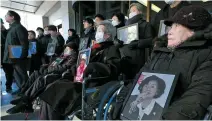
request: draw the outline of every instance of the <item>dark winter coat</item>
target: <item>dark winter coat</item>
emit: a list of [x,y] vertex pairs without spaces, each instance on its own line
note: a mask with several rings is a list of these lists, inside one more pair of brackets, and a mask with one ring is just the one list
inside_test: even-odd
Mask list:
[[6,30],[1,30],[1,63],[3,63],[4,52],[6,39],[7,34],[7,30],[5,29]]
[[[5,45],[4,55],[3,62],[6,63],[15,63],[23,59],[26,59],[28,55],[28,49],[29,45],[28,38],[28,32],[24,26],[22,26],[20,22],[15,22],[11,24],[7,34]],[[20,59],[10,59],[9,57],[9,53],[8,49],[9,45],[21,45],[22,47],[22,53]]]
[[145,48],[148,48],[152,46],[153,33],[152,30],[151,24],[147,22],[143,19],[141,14],[139,14],[130,19],[126,22],[126,26],[131,24],[138,23],[139,29],[139,40],[135,40],[130,43],[131,44],[125,45],[121,48],[121,56],[124,57],[131,57],[131,62],[129,63],[133,64],[129,66],[132,67],[132,71],[131,69],[127,70],[130,71],[127,73],[131,76],[129,77],[134,77],[135,75],[144,64],[146,59],[145,58]]
[[[56,61],[54,61],[48,65],[42,65],[39,70],[34,72],[30,77],[26,84],[25,85],[24,89],[23,88],[22,91],[23,92],[25,92],[30,86],[34,83],[36,79],[41,78],[42,78],[48,74],[57,74],[62,75],[62,73],[66,71],[66,70],[71,68],[72,66],[76,64],[77,60],[77,52],[73,52],[70,56],[63,56],[63,54],[60,56],[56,58],[59,58],[63,60],[61,62],[54,65],[51,65]],[[37,92],[36,92],[37,94],[36,95],[39,93]],[[24,91],[23,90],[24,90],[26,90]]]
[[79,36],[78,35],[74,35],[70,37],[68,37],[68,41],[67,39],[66,44],[70,43],[68,42],[73,42],[77,44],[78,48],[79,46],[79,41],[80,43]]
[[143,71],[153,70],[160,73],[161,72],[178,73],[179,77],[177,83],[171,102],[171,104],[166,112],[164,113],[163,118],[167,120],[191,120],[189,119],[198,120],[202,120],[207,111],[207,107],[211,104],[212,100],[212,80],[211,82],[212,74],[212,61],[211,63],[212,57],[212,46],[211,42],[212,38],[212,24],[209,31],[202,31],[196,32],[194,36],[189,39],[174,50],[167,49],[164,42],[167,42],[167,38],[161,38],[157,40],[164,43],[159,46],[156,45],[152,54],[151,58],[140,71],[136,77],[135,80],[139,79],[139,74]]
[[89,31],[90,32],[85,33],[85,32],[82,33],[82,37],[88,37],[92,40],[93,39],[95,39],[95,31],[93,27],[91,27]]
[[[77,106],[81,105],[81,102],[79,101],[75,101],[81,97],[81,93],[82,87],[81,83],[76,83],[68,81],[69,80],[61,79],[63,80],[58,80],[58,81],[50,85],[49,86],[46,90],[40,97],[40,98],[46,102],[50,105],[51,105],[53,109],[61,113],[62,114],[64,114],[72,110],[73,110],[73,106]],[[101,47],[93,46],[93,48],[95,48],[93,51],[90,58],[90,62],[87,67],[88,68],[98,69],[95,71],[100,73],[105,70],[99,70],[99,67],[92,63],[99,62],[107,67],[105,68],[109,68],[111,78],[115,78],[115,75],[117,79],[120,69],[119,71],[120,64],[119,66],[120,60],[120,56],[118,48],[117,48],[114,46],[112,41],[109,41],[101,43]],[[89,70],[93,70],[92,69],[88,69],[86,73],[90,73]],[[60,89],[60,91],[54,91],[58,89]],[[102,80],[98,83],[102,83],[103,80]],[[93,65],[89,67],[90,64]]]
[[[64,38],[60,35],[58,35],[57,38],[58,41],[56,42],[58,42],[56,47],[55,52],[58,56],[59,55],[63,52],[64,48],[64,44],[65,42]],[[53,43],[51,42],[53,41],[51,37],[50,38],[49,43]]]
[[181,1],[181,3],[174,8],[170,8],[170,6],[171,5],[167,4],[151,19],[151,23],[153,27],[154,31],[154,35],[157,36],[158,34],[160,23],[161,20],[164,20],[169,18],[173,16],[174,16],[175,13],[180,9],[185,6],[187,6],[191,4],[186,1]]
[[97,68],[99,67],[94,64],[91,63],[97,63],[95,62],[102,63],[107,66],[105,67],[108,73],[111,78],[112,79],[116,79],[118,76],[120,72],[120,55],[119,48],[115,46],[114,47],[113,41],[106,41],[99,44],[95,44],[92,48],[91,52],[90,63],[87,67],[85,71],[84,75],[87,76],[87,74],[91,74],[92,69],[94,69],[96,70],[95,73],[96,76],[105,76],[106,72],[103,71],[103,69]]
[[51,37],[50,35],[46,35],[40,39],[38,39],[38,41],[41,45],[41,52],[43,56],[45,53],[46,53],[48,44]]
[[41,40],[44,36],[45,35],[40,35],[42,36],[38,35],[37,40]]
[[88,37],[89,39],[87,45],[89,48],[91,44],[92,39],[93,40],[95,40],[95,35],[96,33],[93,27],[91,28],[90,29],[87,33],[83,32],[81,37],[79,38],[84,38]]
[[39,69],[42,64],[41,60],[42,52],[41,48],[42,46],[40,42],[36,39],[32,40],[28,42],[36,42],[36,52],[37,50],[36,54],[32,54],[31,56],[30,67],[30,72],[33,72],[35,70],[39,70]]
[[77,54],[78,56],[77,52],[73,52],[71,55],[66,57],[62,55],[62,56],[58,58],[64,59],[60,64],[53,66],[51,66],[51,63],[48,68],[48,73],[56,73],[61,74],[66,71],[66,70],[71,68],[75,63],[76,65],[77,59]]

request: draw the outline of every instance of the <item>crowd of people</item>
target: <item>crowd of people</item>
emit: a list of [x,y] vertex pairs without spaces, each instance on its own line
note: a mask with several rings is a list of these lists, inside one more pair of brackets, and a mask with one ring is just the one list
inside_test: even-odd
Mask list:
[[[129,10],[129,17],[126,21],[124,13],[114,13],[111,17],[112,22],[106,19],[104,15],[98,14],[93,18],[85,18],[83,21],[84,30],[81,35],[77,35],[76,30],[71,27],[68,31],[69,38],[66,41],[58,31],[57,27],[53,25],[49,25],[43,28],[39,26],[36,31],[26,29],[20,22],[21,18],[15,11],[8,11],[5,17],[6,22],[10,23],[10,28],[6,30],[1,19],[1,64],[5,73],[6,81],[6,92],[20,96],[10,102],[15,106],[6,112],[12,114],[22,112],[26,113],[33,112],[32,103],[38,96],[41,100],[40,119],[47,120],[64,120],[66,116],[78,106],[81,105],[80,99],[81,99],[82,83],[75,81],[77,70],[77,65],[78,54],[80,50],[80,40],[85,37],[89,38],[86,48],[91,48],[90,60],[83,74],[83,79],[89,76],[94,77],[106,77],[107,82],[114,80],[118,80],[120,74],[124,74],[126,79],[132,79],[123,89],[120,94],[120,101],[112,105],[112,119],[116,120],[119,119],[121,110],[126,96],[133,86],[135,80],[139,79],[137,75],[144,71],[167,72],[174,72],[179,74],[179,76],[169,108],[163,114],[163,119],[181,119],[185,120],[190,119],[202,119],[207,111],[207,107],[212,103],[212,83],[211,78],[212,60],[212,50],[211,46],[212,32],[212,17],[209,12],[200,6],[195,6],[186,1],[172,0],[167,2],[166,6],[153,18],[151,22],[147,22],[143,17],[143,6],[138,3],[131,3]],[[138,23],[139,36],[137,40],[133,40],[128,44],[123,44],[123,41],[118,39],[116,34],[118,28],[130,25]],[[160,23],[161,20],[165,20],[164,24],[171,27],[168,33],[160,37],[157,37]],[[10,47],[21,46],[21,54],[19,58],[15,58],[11,57]],[[101,81],[88,83],[88,87],[95,87],[107,83],[101,79]],[[55,50],[53,55],[48,55],[48,48],[49,44],[55,44]],[[36,51],[29,57],[28,52],[34,41],[36,44]],[[19,91],[13,92],[11,87],[14,80],[19,88]],[[152,52],[149,58],[145,57],[146,49],[150,49]],[[63,76],[67,72],[69,76]],[[137,105],[133,107],[138,109]]]

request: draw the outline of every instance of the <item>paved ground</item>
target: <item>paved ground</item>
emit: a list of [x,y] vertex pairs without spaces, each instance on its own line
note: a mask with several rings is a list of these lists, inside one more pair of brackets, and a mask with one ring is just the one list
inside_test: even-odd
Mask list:
[[[5,77],[4,72],[1,68],[0,70],[0,74],[1,88],[1,120],[24,120],[25,118],[25,116],[26,114],[21,113],[13,115],[9,115],[6,113],[6,109],[7,110],[12,107],[14,106],[10,104],[10,101],[16,97],[14,96],[13,96],[9,93],[8,93],[4,90],[6,90],[5,84],[6,80]],[[37,111],[34,113],[29,114],[28,119],[31,120],[37,120],[38,118],[38,111]],[[12,86],[12,87],[15,92],[18,88],[14,82]]]

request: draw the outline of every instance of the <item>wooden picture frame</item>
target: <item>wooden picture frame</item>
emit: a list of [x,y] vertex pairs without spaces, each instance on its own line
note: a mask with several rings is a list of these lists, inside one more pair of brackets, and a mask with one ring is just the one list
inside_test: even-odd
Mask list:
[[134,23],[136,24],[132,24],[127,26],[121,27],[117,29],[117,38],[122,41],[125,43],[123,44],[128,44],[132,41],[134,40],[138,40],[139,38],[139,32],[138,23]]
[[151,72],[142,72],[136,79],[136,81],[134,81],[134,85],[133,87],[128,94],[124,104],[123,110],[122,110],[120,118],[123,120],[158,120],[162,119],[162,114],[163,116],[164,111],[166,111],[170,103],[178,78],[178,74],[172,73]]

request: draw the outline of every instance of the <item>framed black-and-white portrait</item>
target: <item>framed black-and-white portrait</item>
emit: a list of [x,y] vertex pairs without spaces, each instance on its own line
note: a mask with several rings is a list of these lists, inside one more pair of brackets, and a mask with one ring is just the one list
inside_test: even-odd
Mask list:
[[88,64],[90,59],[91,49],[89,48],[84,50],[83,50],[79,52],[77,63],[77,71],[75,79],[76,82],[82,82],[83,80],[83,73],[86,68]]
[[86,49],[87,49],[89,42],[89,37],[83,37],[85,38],[80,38],[80,42],[79,49],[80,51]]
[[46,54],[46,55],[51,56],[55,54],[56,44],[54,43],[48,43]]
[[167,34],[170,29],[170,27],[165,25],[164,22],[164,20],[162,20],[161,19],[158,33],[158,37],[163,36],[161,35]]
[[129,94],[128,94],[126,103],[121,114],[121,119],[126,120],[160,120],[164,111],[166,110],[169,105],[172,96],[175,88],[178,77],[178,75],[176,74],[164,73],[146,72],[142,72],[134,84],[134,85],[132,89]]
[[125,43],[123,44],[128,44],[132,41],[134,40],[138,40],[139,38],[139,34],[138,34],[139,32],[138,27],[138,23],[134,23],[136,24],[132,24],[127,26],[121,27],[117,29],[117,38],[122,41]]

